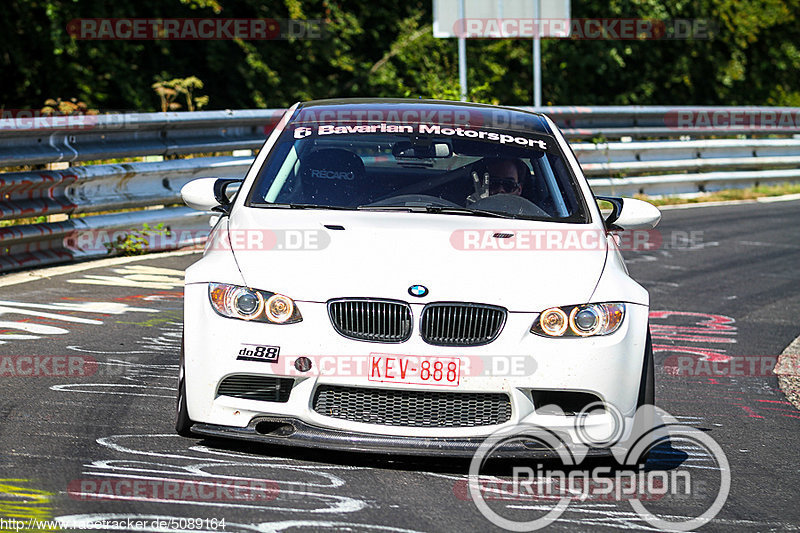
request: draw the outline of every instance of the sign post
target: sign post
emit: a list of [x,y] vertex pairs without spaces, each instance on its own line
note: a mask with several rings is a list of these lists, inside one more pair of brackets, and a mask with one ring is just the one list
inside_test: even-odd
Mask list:
[[437,38],[458,38],[460,97],[463,102],[468,96],[467,82],[466,38],[533,38],[532,52],[533,56],[533,104],[537,107],[541,106],[541,38],[550,37],[562,38],[569,37],[570,17],[570,0],[433,0],[433,35]]
[[541,107],[541,37],[540,24],[541,0],[533,0],[534,6],[535,34],[533,37],[533,104],[536,108]]
[[458,38],[459,71],[460,91],[460,97],[461,101],[467,101],[468,90],[467,85],[466,41],[466,31],[465,0],[459,0],[458,12],[459,16],[460,30]]

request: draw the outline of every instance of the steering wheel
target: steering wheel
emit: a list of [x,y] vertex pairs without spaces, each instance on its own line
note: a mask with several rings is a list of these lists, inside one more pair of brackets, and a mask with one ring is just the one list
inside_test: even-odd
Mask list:
[[509,194],[497,194],[479,200],[471,204],[469,208],[492,211],[514,215],[519,215],[532,217],[553,218],[548,213],[532,202],[525,198],[517,195]]
[[371,206],[394,206],[398,205],[409,206],[417,206],[448,207],[464,207],[452,202],[432,195],[414,194],[405,194],[382,199],[366,205]]

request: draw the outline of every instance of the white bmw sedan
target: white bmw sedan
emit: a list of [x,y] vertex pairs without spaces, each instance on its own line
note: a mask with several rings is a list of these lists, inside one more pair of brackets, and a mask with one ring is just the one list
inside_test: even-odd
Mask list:
[[[440,101],[363,99],[316,101],[294,105],[272,132],[243,180],[205,178],[188,183],[181,192],[188,206],[220,213],[202,258],[186,271],[184,342],[180,371],[176,429],[180,435],[231,437],[269,444],[402,454],[470,455],[485,437],[502,428],[530,422],[574,441],[577,416],[586,428],[606,429],[621,416],[627,433],[637,407],[653,403],[653,358],[648,331],[648,292],[628,276],[617,243],[624,230],[652,229],[661,217],[656,207],[634,199],[605,198],[614,208],[604,217],[575,157],[557,126],[546,116],[510,108]],[[508,446],[510,455],[547,454],[523,443]]]

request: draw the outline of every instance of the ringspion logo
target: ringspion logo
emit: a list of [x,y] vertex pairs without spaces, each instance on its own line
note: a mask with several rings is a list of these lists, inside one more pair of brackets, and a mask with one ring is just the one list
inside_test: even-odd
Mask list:
[[[626,502],[640,519],[660,531],[688,531],[697,529],[715,518],[727,501],[731,484],[730,465],[724,450],[712,437],[696,428],[681,423],[674,417],[652,405],[642,405],[630,419],[612,405],[598,402],[587,406],[566,424],[556,432],[537,424],[535,414],[525,417],[519,424],[500,428],[482,442],[472,458],[467,479],[455,482],[453,495],[460,499],[471,499],[483,516],[498,527],[512,531],[534,531],[547,527],[565,513],[573,502],[600,501]],[[534,470],[529,459],[513,459],[511,475],[498,474],[498,466],[489,459],[520,450],[539,450],[553,455],[547,467],[540,463]],[[590,450],[605,449],[613,455],[620,467],[597,466],[585,461]],[[678,516],[663,513],[663,502],[679,505],[685,510]],[[694,462],[685,464],[690,452]]]

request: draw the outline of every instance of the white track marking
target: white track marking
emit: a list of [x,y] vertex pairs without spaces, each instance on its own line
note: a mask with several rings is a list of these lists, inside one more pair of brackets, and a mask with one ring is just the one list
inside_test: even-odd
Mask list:
[[[99,494],[91,492],[71,492],[70,495],[83,496],[90,500],[119,499],[123,500],[209,506],[216,507],[255,508],[263,508],[275,511],[284,511],[318,513],[343,512],[355,512],[364,508],[366,503],[353,497],[284,488],[288,485],[295,485],[320,489],[333,488],[344,484],[343,480],[334,485],[326,485],[282,480],[231,476],[209,476],[204,479],[215,479],[210,481],[174,477],[174,471],[170,477],[123,474],[127,469],[120,469],[119,473],[113,466],[111,472],[87,472],[87,474],[95,477],[122,478],[126,480],[145,480],[151,483],[180,482],[191,481],[193,485],[200,485],[213,487],[218,485],[216,480],[221,479],[242,482],[259,482],[268,481],[274,483],[276,489],[263,489],[251,487],[247,490],[259,490],[264,493],[271,493],[277,490],[277,494],[287,496],[289,501],[301,501],[314,500],[327,504],[325,508],[314,509],[295,507],[279,507],[274,499],[265,504],[260,505],[249,502],[245,503],[234,503],[215,501],[191,500],[164,498],[155,498],[144,496]],[[248,466],[238,464],[218,465],[219,466]],[[324,473],[314,472],[311,474],[320,476]],[[289,465],[282,465],[286,469]]]
[[390,532],[405,533],[421,533],[417,530],[413,530],[388,526],[347,522],[325,521],[295,520],[272,522],[260,524],[258,531],[266,533],[279,532],[289,529],[303,529],[318,530],[323,528],[344,530],[346,528],[359,528]]
[[[66,384],[54,385],[50,387],[51,390],[67,392],[91,394],[99,394],[119,396],[127,396],[146,397],[174,399],[174,387],[164,387],[145,385],[110,383],[80,383],[76,384]],[[146,389],[146,390],[155,389],[167,390],[173,392],[173,394],[167,395],[148,394],[144,393],[124,392],[116,390],[83,390],[83,388],[94,389],[104,388],[102,387],[115,388]]]
[[[234,467],[247,467],[252,471],[261,468],[267,469],[299,471],[311,477],[315,476],[328,481],[328,483],[286,480],[270,477],[268,481],[273,481],[281,485],[296,485],[321,489],[342,487],[345,483],[342,478],[332,473],[309,470],[294,465],[282,464],[273,465],[261,462],[241,463],[210,463],[178,467],[161,463],[135,462],[147,467],[133,467],[130,461],[111,460],[95,462],[86,466],[93,470],[85,474],[104,477],[120,477],[120,473],[125,473],[125,479],[146,479],[164,481],[175,481],[175,478],[161,477],[157,475],[182,475],[196,478],[250,482],[255,481],[263,481],[264,478],[215,474],[203,470],[206,466],[227,468]],[[209,484],[211,482],[197,481],[197,483]],[[92,471],[96,470],[108,470],[109,472]],[[157,474],[148,476],[143,474]]]
[[[592,509],[585,505],[574,506],[570,505],[564,514],[559,518],[557,523],[572,523],[586,525],[612,527],[622,529],[633,529],[653,531],[663,531],[646,524],[643,518],[633,511],[622,510]],[[713,525],[746,526],[759,526],[773,528],[777,527],[784,528],[788,526],[793,530],[800,530],[800,527],[776,521],[759,521],[743,519],[727,519],[716,517],[708,524]],[[506,507],[522,510],[529,510],[546,511],[552,508],[545,505],[530,505],[510,504]],[[685,521],[694,518],[690,516],[659,514],[664,520]],[[571,512],[577,514],[592,515],[596,516],[583,519],[570,519],[565,516]]]
[[[160,452],[133,449],[114,442],[116,440],[130,438],[169,438],[177,441],[184,440],[175,434],[151,434],[147,435],[125,434],[120,435],[114,435],[107,437],[102,437],[95,440],[100,445],[121,453],[126,453],[164,458],[171,458],[193,460],[197,460],[200,458],[193,456],[167,454]],[[207,460],[222,463],[227,463],[223,460],[207,459]]]
[[66,348],[73,351],[84,353],[94,354],[101,355],[121,355],[144,354],[152,354],[152,351],[142,350],[121,351],[117,350],[111,351],[96,350],[83,348],[79,346],[73,345],[68,345]]
[[42,268],[18,273],[12,273],[0,277],[0,287],[9,286],[42,279],[49,279],[57,276],[101,268],[148,260],[155,260],[167,257],[175,257],[202,253],[202,250],[180,250],[176,251],[148,254],[137,256],[106,258],[69,265]]
[[91,319],[59,314],[48,313],[31,310],[18,307],[0,306],[0,314],[8,313],[11,314],[18,314],[37,317],[76,323],[84,324],[99,325],[103,323],[101,320]]
[[6,340],[7,341],[12,340],[36,340],[42,338],[36,335],[14,334],[6,334],[4,335],[0,335],[0,339],[6,339],[4,340],[0,340],[0,344],[7,344]]
[[[36,333],[46,335],[54,335],[67,334],[69,331],[65,329],[53,326],[26,322],[0,321],[0,328],[8,328],[22,331],[26,331],[30,333]],[[4,335],[0,335],[0,338],[11,338]]]
[[[318,469],[341,470],[355,470],[360,471],[375,470],[369,467],[360,467],[348,465],[323,464],[313,465],[292,464],[293,468],[300,469]],[[200,445],[189,447],[190,450],[215,455],[225,456],[240,459],[253,459],[254,455],[245,453],[216,450]],[[270,461],[287,462],[295,461],[294,459],[279,457],[270,457]],[[418,472],[424,474],[427,472]]]
[[115,276],[88,274],[80,278],[67,280],[69,283],[103,285],[125,287],[133,287],[166,290],[183,287],[184,281],[184,271],[141,265],[133,265],[118,269],[114,269]]
[[[213,502],[194,500],[190,501],[184,500],[118,495],[103,495],[101,500],[132,501],[150,503],[165,503],[175,505],[185,505],[205,507],[247,509],[263,509],[277,512],[306,513],[347,513],[361,511],[366,505],[363,501],[345,496],[327,495],[301,491],[282,490],[281,494],[292,494],[304,497],[316,497],[320,499],[336,500],[332,506],[318,509],[309,509],[293,507],[282,507],[274,505],[261,505],[246,503],[235,503]],[[75,492],[71,494],[89,499],[98,495],[91,493]]]
[[66,280],[69,283],[126,287],[161,290],[167,290],[175,288],[178,285],[170,283],[163,283],[134,281],[121,277],[94,275],[88,275],[83,278]]
[[8,301],[0,300],[0,305],[36,309],[41,309],[61,311],[72,311],[102,314],[112,314],[116,315],[123,314],[127,312],[142,312],[155,313],[160,311],[158,309],[150,308],[133,307],[124,303],[99,301],[93,302],[88,301],[82,302],[59,302],[48,304]]

